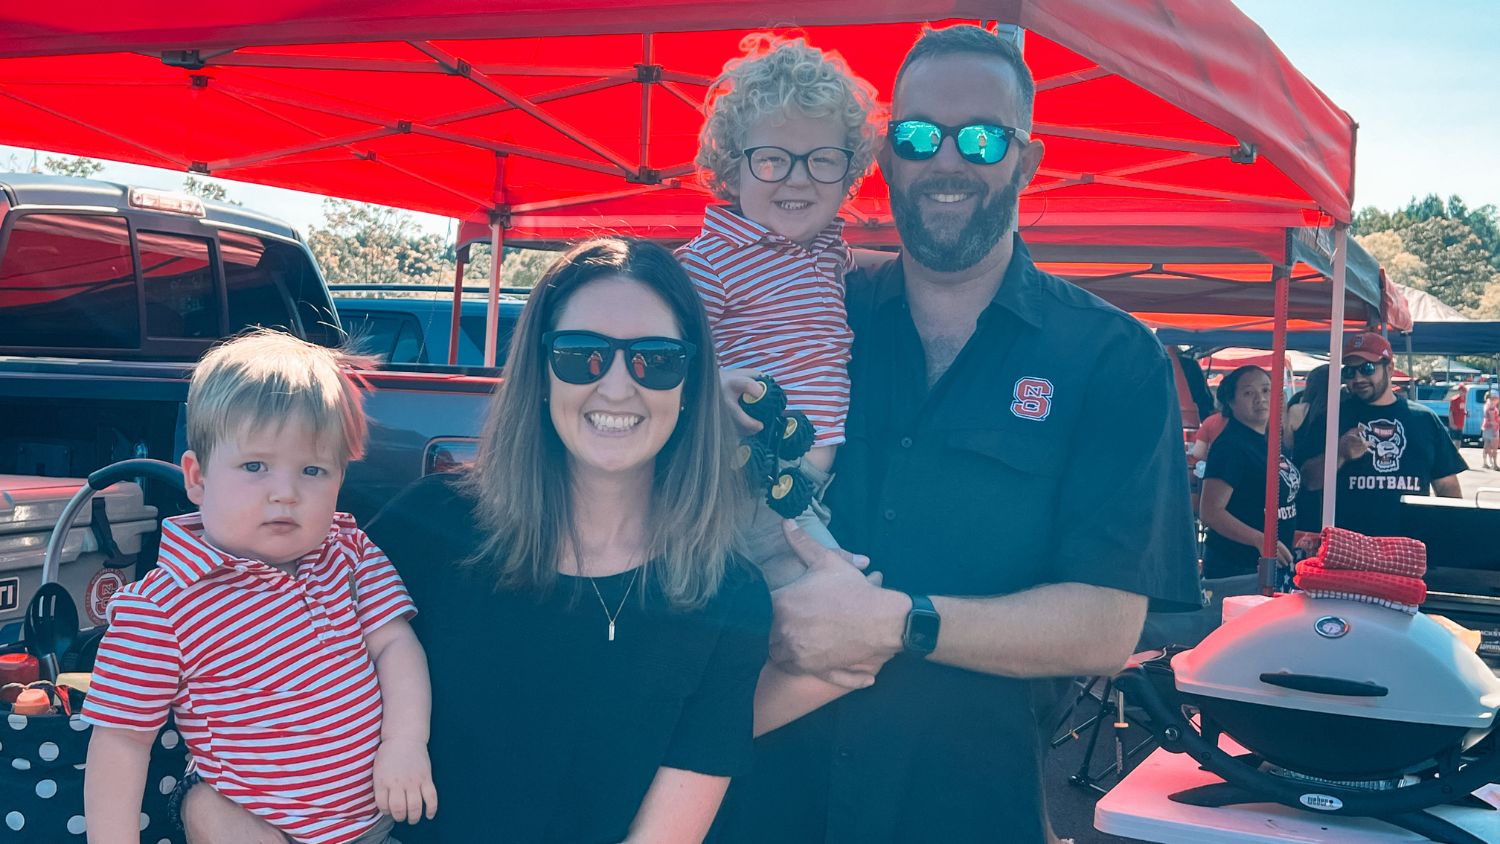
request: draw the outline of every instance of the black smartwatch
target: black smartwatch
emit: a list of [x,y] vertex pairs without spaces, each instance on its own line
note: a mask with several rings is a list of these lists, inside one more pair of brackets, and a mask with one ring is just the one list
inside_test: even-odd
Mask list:
[[918,656],[925,657],[932,653],[937,645],[941,622],[940,617],[929,597],[924,595],[908,594],[912,602],[912,607],[907,616],[903,636],[903,644],[905,652]]

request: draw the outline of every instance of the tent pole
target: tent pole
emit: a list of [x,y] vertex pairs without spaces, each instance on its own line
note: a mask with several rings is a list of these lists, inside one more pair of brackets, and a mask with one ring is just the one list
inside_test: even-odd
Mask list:
[[469,256],[469,246],[463,246],[456,250],[456,267],[452,300],[447,364],[452,366],[457,364],[458,344],[461,312],[463,279]]
[[1289,273],[1278,265],[1274,270],[1275,295],[1272,362],[1270,375],[1271,387],[1270,416],[1267,425],[1267,455],[1265,473],[1264,513],[1262,545],[1258,568],[1258,584],[1261,595],[1270,596],[1276,593],[1277,548],[1279,537],[1279,501],[1281,442],[1281,423],[1284,411],[1283,393],[1286,364],[1286,331],[1289,303]]
[[485,367],[495,367],[499,316],[498,308],[501,279],[501,268],[503,257],[503,239],[501,223],[497,220],[491,224],[491,243],[492,263],[489,281],[485,337],[484,363]]
[[1322,527],[1333,526],[1335,521],[1338,442],[1340,435],[1340,391],[1336,389],[1333,377],[1339,370],[1334,367],[1341,366],[1345,304],[1347,237],[1346,225],[1341,223],[1334,226],[1334,260],[1332,284],[1332,306],[1329,351],[1330,383],[1326,398],[1325,412],[1326,423],[1324,447]]

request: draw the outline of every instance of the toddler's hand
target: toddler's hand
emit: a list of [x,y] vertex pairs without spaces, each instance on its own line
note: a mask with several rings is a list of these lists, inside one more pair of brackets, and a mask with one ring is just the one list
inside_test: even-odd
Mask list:
[[760,371],[749,369],[725,369],[720,371],[721,386],[731,418],[742,433],[749,434],[759,432],[763,426],[747,414],[739,404],[739,400],[743,395],[760,396],[766,387],[755,379],[761,376]]
[[376,803],[380,812],[391,816],[395,821],[415,824],[423,816],[432,819],[437,811],[437,798],[427,748],[423,742],[409,740],[382,741],[375,758],[373,775]]

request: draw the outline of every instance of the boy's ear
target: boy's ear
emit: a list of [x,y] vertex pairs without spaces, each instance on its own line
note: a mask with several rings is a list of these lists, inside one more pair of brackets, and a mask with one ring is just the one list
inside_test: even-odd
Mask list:
[[181,457],[181,465],[184,475],[184,484],[187,496],[192,503],[201,506],[204,497],[203,466],[194,451],[186,450]]

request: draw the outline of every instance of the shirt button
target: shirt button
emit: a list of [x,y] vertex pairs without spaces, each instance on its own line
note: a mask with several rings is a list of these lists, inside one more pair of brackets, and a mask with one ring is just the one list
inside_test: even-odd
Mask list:
[[902,437],[899,444],[902,448],[907,449],[911,448],[913,445],[913,439],[910,437]]
[[886,509],[883,514],[885,520],[890,521],[894,521],[896,517],[896,511],[893,509]]
[[846,747],[842,747],[837,750],[837,755],[838,759],[846,761],[852,758],[853,755],[852,750]]

